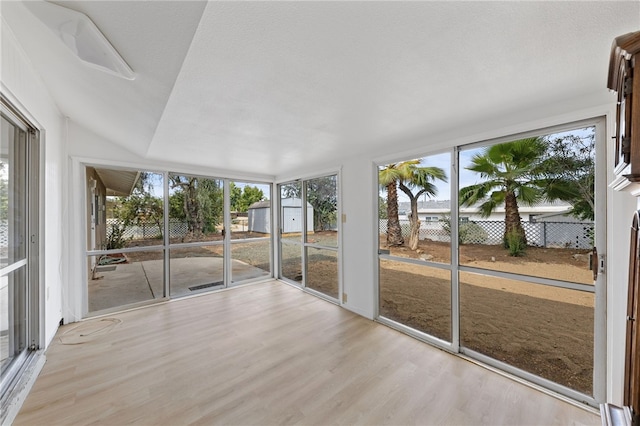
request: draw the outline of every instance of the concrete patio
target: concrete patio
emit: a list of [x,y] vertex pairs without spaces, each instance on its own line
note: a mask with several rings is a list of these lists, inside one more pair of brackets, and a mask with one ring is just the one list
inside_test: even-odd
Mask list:
[[[163,260],[150,260],[145,261],[99,266],[96,269],[95,279],[89,279],[88,288],[88,296],[89,312],[95,312],[119,306],[156,299],[164,297],[163,290]],[[222,257],[187,257],[170,259],[170,289],[171,297],[177,297],[200,293],[223,287],[223,273],[224,263]],[[232,260],[232,283],[255,278],[269,276],[269,272],[238,260]]]

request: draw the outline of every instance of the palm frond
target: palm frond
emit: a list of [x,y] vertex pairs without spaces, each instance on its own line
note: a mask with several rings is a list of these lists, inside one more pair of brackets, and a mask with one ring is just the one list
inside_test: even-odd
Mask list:
[[386,186],[392,182],[399,180],[401,176],[401,171],[396,168],[394,164],[390,164],[384,168],[379,171],[379,181],[380,185]]
[[476,204],[486,198],[490,192],[496,188],[500,188],[502,184],[498,181],[488,181],[477,184],[468,186],[464,188],[460,189],[459,193],[460,199],[460,204],[463,206],[471,206]]
[[438,194],[438,190],[436,185],[430,182],[428,182],[421,186],[423,187],[416,193],[415,197],[417,198],[424,194],[428,194],[430,197],[434,197]]
[[539,203],[543,198],[544,192],[539,188],[534,186],[526,185],[520,185],[517,189],[516,194],[516,198],[518,201],[530,206]]
[[495,191],[487,200],[478,206],[479,210],[480,216],[484,218],[489,217],[494,210],[501,204],[497,202],[496,198],[492,195],[504,191]]

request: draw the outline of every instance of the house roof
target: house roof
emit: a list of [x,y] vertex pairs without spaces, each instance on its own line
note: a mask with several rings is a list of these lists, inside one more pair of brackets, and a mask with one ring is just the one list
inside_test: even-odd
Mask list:
[[[553,202],[542,202],[532,206],[523,205],[518,207],[521,213],[536,212],[547,212],[551,213],[558,212],[562,212],[570,210],[571,206],[570,204],[562,201],[557,201]],[[424,201],[418,202],[418,213],[427,213],[431,212],[436,213],[451,211],[451,204],[450,200],[428,200]],[[461,207],[459,211],[468,213],[475,212],[479,210],[477,206],[471,206],[469,207]],[[410,202],[399,202],[399,209],[409,211],[410,209]],[[499,212],[504,212],[504,206],[500,206],[494,211]]]

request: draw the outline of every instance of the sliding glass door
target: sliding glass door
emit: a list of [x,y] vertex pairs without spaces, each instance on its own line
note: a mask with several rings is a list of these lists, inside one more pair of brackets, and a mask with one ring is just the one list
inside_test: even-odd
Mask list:
[[38,250],[38,194],[39,158],[38,133],[16,114],[2,98],[0,153],[0,355],[1,393],[3,401],[32,353],[39,347],[39,331],[38,327],[39,309]]

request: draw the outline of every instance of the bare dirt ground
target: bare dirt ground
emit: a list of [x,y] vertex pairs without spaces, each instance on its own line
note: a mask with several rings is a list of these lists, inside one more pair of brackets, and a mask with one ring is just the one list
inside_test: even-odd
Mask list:
[[[593,351],[593,294],[589,293],[490,277],[480,274],[460,273],[461,344],[465,347],[503,361],[519,368],[588,394],[592,393]],[[400,262],[382,261],[380,269],[380,314],[384,316],[447,341],[451,341],[451,300],[450,271]],[[470,266],[577,282],[593,283],[583,250],[529,248],[524,257],[512,257],[500,246],[466,245],[461,247],[460,263]],[[417,252],[404,247],[389,249],[392,255],[419,259],[427,257],[430,261],[449,263],[450,249],[448,244],[422,241]]]

